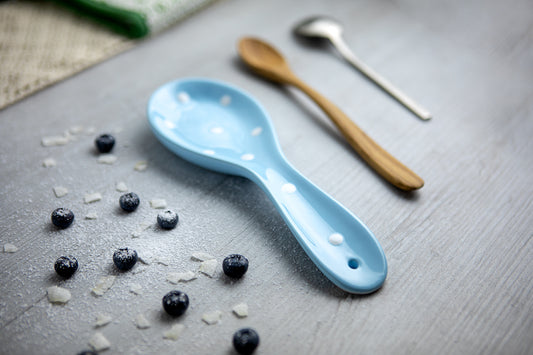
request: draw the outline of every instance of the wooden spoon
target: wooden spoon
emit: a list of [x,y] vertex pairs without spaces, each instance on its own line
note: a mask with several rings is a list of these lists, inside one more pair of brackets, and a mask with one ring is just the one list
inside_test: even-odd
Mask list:
[[255,72],[268,79],[278,83],[293,85],[310,97],[326,114],[333,122],[356,152],[379,174],[386,180],[395,186],[403,190],[409,191],[421,188],[424,184],[423,180],[416,174],[392,156],[367,135],[347,116],[335,105],[303,82],[292,72],[284,58],[277,50],[267,43],[259,39],[245,37],[240,40],[238,46],[239,53],[244,62],[252,68]]

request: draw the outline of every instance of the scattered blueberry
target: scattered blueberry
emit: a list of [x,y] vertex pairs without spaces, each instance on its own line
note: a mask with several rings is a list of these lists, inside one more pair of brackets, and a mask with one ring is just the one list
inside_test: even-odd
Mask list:
[[188,296],[184,292],[173,290],[168,293],[163,297],[162,302],[164,310],[170,315],[175,316],[179,316],[183,314],[187,309],[189,305],[189,300]]
[[115,142],[115,138],[112,135],[108,134],[103,134],[96,138],[95,143],[96,146],[99,152],[103,153],[107,153],[111,151],[114,146]]
[[70,277],[77,271],[78,267],[78,262],[76,258],[70,255],[68,256],[62,256],[57,259],[54,265],[55,270],[57,274],[63,277],[68,278]]
[[74,215],[72,211],[68,209],[64,208],[56,208],[58,209],[54,210],[51,216],[52,223],[56,226],[60,228],[64,229],[70,226],[72,223],[74,219]]
[[253,353],[259,344],[259,338],[258,333],[254,330],[250,328],[243,328],[234,333],[233,340],[233,344],[235,349],[239,354],[244,355],[248,355]]
[[249,263],[247,258],[242,255],[238,254],[231,254],[224,259],[222,264],[224,273],[228,276],[232,278],[241,278],[246,272],[248,268]]
[[170,210],[166,210],[166,211],[159,213],[157,217],[157,221],[160,227],[164,229],[171,229],[175,228],[177,224],[179,219],[178,214]]
[[124,194],[120,197],[119,201],[120,205],[123,210],[128,212],[132,212],[139,206],[140,202],[138,195],[132,192]]
[[132,249],[126,248],[120,248],[115,251],[113,257],[113,261],[117,268],[122,271],[126,271],[131,269],[136,263],[138,259],[138,255],[136,251]]

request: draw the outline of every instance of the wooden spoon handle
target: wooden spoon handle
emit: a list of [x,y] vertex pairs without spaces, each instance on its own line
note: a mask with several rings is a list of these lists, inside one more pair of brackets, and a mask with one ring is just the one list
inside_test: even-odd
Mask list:
[[320,107],[339,129],[347,141],[360,156],[377,172],[385,179],[395,186],[403,190],[409,191],[421,188],[425,182],[415,173],[391,155],[367,135],[347,116],[335,105],[327,99],[297,78],[292,76],[290,83],[301,90],[313,100]]

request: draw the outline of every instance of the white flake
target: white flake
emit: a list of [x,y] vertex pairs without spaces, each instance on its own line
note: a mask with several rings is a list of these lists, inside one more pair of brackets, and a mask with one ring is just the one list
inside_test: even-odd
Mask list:
[[95,287],[91,290],[94,295],[97,296],[102,296],[105,292],[111,288],[115,280],[115,276],[105,276],[100,278]]
[[148,162],[146,161],[139,161],[135,164],[134,169],[134,170],[139,171],[141,172],[146,170],[148,166]]
[[218,310],[216,310],[216,311],[204,313],[202,316],[202,320],[209,325],[218,324],[222,316],[222,312]]
[[162,209],[166,208],[167,204],[166,200],[164,199],[153,199],[151,200],[150,201],[150,206],[155,209]]
[[196,279],[196,275],[194,272],[190,271],[185,271],[187,272],[180,272],[182,273],[175,272],[171,272],[167,274],[166,279],[169,283],[176,284],[181,281],[183,282],[187,282]]
[[77,126],[73,126],[69,128],[69,133],[76,135],[79,134],[83,133],[83,126],[79,126],[79,125]]
[[18,249],[15,245],[10,243],[5,243],[3,249],[5,253],[14,253],[19,250]]
[[129,286],[129,288],[130,292],[135,293],[133,294],[140,295],[142,292],[142,286],[139,284],[135,283],[131,283]]
[[94,324],[94,327],[102,327],[108,324],[112,321],[112,317],[110,315],[106,314],[98,314],[96,318],[96,320]]
[[41,142],[44,147],[58,146],[62,145],[66,145],[69,141],[68,137],[62,136],[48,136],[42,138]]
[[121,181],[117,183],[115,189],[116,187],[116,191],[123,192],[127,192],[128,190],[128,188],[125,182]]
[[88,344],[97,352],[99,352],[110,348],[111,346],[110,342],[108,341],[102,333],[98,332],[96,332],[90,339]]
[[178,339],[180,335],[183,331],[185,328],[186,327],[182,324],[176,324],[172,326],[170,330],[164,332],[163,334],[163,338],[165,339],[174,340],[174,341]]
[[143,222],[139,225],[137,227],[132,233],[131,235],[133,238],[137,238],[141,236],[143,232],[149,228],[152,224],[153,223],[149,222],[145,221],[146,222]]
[[98,157],[97,162],[101,164],[106,164],[111,165],[115,163],[118,157],[112,154],[103,154]]
[[204,261],[208,260],[215,259],[215,257],[207,253],[201,252],[195,252],[191,254],[191,259],[195,261]]
[[102,195],[99,193],[89,193],[84,195],[84,202],[87,204],[99,201],[102,199]]
[[66,289],[56,286],[52,286],[48,288],[47,289],[47,294],[49,302],[52,303],[64,304],[68,302],[71,298],[71,292]]
[[245,303],[241,303],[234,306],[233,306],[232,310],[235,315],[240,318],[243,318],[248,316],[248,305]]
[[200,264],[199,271],[204,274],[210,277],[214,277],[216,275],[217,261],[216,259],[210,259],[212,260],[208,260],[204,261]]
[[145,318],[143,314],[138,314],[135,319],[135,325],[140,329],[145,329],[150,327],[151,325],[147,319]]
[[51,158],[45,158],[42,163],[43,167],[49,168],[51,167],[55,167],[57,164],[55,159]]
[[94,220],[98,218],[98,216],[96,212],[88,212],[85,217],[85,219],[90,220]]
[[68,194],[68,189],[62,186],[55,186],[57,187],[53,187],[53,191],[56,197],[59,198],[64,196]]

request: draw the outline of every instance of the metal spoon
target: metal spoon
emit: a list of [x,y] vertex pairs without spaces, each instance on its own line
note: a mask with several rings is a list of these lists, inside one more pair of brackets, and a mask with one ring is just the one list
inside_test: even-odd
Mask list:
[[348,62],[385,91],[411,111],[416,115],[423,120],[428,120],[432,117],[430,113],[402,92],[364,63],[351,51],[342,37],[342,27],[339,23],[332,19],[326,17],[319,16],[306,19],[295,26],[293,30],[294,34],[302,38],[314,40],[329,40],[342,56]]
[[267,43],[257,38],[243,38],[239,41],[238,48],[241,59],[258,74],[268,79],[276,82],[295,86],[310,97],[328,116],[337,127],[354,150],[378,173],[389,182],[400,189],[408,191],[418,189],[424,185],[424,181],[416,174],[392,156],[368,136],[347,116],[335,105],[303,82],[292,72],[284,58],[277,50]]

